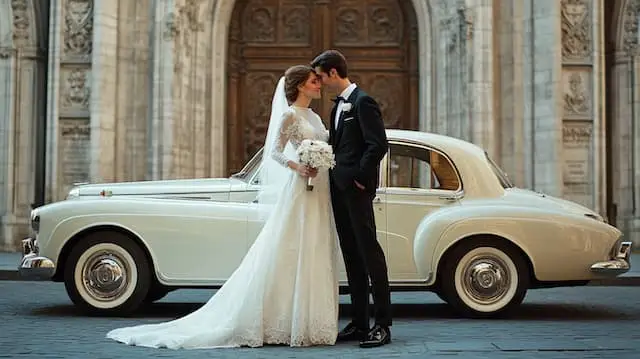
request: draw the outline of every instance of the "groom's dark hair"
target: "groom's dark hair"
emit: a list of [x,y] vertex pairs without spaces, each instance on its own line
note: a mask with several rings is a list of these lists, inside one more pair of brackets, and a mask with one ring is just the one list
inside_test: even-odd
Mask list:
[[326,50],[316,57],[311,63],[311,67],[315,68],[319,67],[322,71],[322,72],[329,73],[331,69],[335,69],[338,75],[342,78],[348,78],[348,70],[347,63],[346,59],[343,54],[336,50]]

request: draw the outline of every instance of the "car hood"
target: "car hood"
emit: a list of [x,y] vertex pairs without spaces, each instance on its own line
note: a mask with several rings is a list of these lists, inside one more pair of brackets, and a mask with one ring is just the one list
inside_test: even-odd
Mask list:
[[562,210],[579,215],[585,215],[601,221],[605,221],[599,214],[588,208],[580,204],[545,194],[524,189],[516,188],[510,188],[505,191],[505,198],[507,201],[517,205],[522,205],[524,204],[541,208],[547,208],[551,210]]
[[87,184],[76,186],[70,192],[70,197],[101,196],[136,195],[178,195],[202,193],[212,193],[229,192],[235,190],[242,190],[246,189],[246,183],[236,179],[217,178],[219,179],[190,179],[130,182]]

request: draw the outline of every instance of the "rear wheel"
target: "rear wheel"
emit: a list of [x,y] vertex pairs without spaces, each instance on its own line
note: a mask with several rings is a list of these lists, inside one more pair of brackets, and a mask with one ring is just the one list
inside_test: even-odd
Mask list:
[[441,284],[443,297],[457,312],[469,317],[490,317],[508,313],[522,302],[529,286],[530,278],[529,270],[524,258],[514,246],[499,240],[487,239],[472,239],[460,244],[446,258],[442,269]]
[[66,262],[64,277],[65,287],[70,298],[76,305],[86,312],[99,315],[128,315],[137,309],[146,297],[152,282],[152,276],[148,259],[145,252],[132,239],[121,233],[108,231],[91,234],[79,240],[72,249]]

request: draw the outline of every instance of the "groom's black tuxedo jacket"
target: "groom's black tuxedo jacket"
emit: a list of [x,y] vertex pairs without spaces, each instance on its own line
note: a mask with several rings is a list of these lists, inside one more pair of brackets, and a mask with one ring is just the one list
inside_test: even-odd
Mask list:
[[335,103],[331,112],[329,141],[333,148],[337,164],[331,172],[331,179],[340,191],[362,191],[354,185],[354,180],[363,185],[368,193],[375,193],[378,183],[379,164],[386,153],[388,148],[387,139],[380,109],[376,101],[357,86],[346,100],[352,106],[349,111],[342,110],[337,129],[335,125],[335,117],[339,102]]

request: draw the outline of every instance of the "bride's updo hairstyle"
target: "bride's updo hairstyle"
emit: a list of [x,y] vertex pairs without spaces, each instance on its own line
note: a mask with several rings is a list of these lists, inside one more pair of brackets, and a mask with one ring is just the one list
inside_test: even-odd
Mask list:
[[298,97],[299,93],[298,87],[304,84],[308,79],[310,74],[316,72],[310,66],[304,65],[297,65],[289,68],[285,71],[285,95],[287,100],[290,104],[296,101]]

